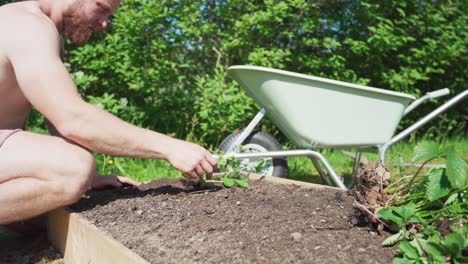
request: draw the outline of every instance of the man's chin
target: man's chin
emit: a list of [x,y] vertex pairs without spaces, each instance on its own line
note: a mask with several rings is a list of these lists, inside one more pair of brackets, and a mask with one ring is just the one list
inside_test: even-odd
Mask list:
[[85,40],[78,40],[70,39],[71,43],[76,46],[81,47],[83,46],[88,42],[89,38]]
[[74,46],[81,47],[85,45],[87,43],[85,42],[75,42],[71,41]]
[[88,41],[91,36],[91,35],[87,36],[68,36],[68,38],[71,42],[74,45],[80,47],[85,45]]

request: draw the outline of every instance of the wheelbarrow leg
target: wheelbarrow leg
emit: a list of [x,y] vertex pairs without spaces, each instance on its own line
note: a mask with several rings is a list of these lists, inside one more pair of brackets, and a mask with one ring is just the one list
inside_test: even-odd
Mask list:
[[351,188],[355,183],[357,175],[357,173],[361,158],[362,154],[361,152],[356,152],[353,168],[353,170],[351,178],[351,182],[348,186],[348,188]]
[[[356,182],[356,178],[360,161],[362,154],[361,152],[356,152],[351,178],[351,182],[348,184],[347,188],[352,188]],[[318,171],[321,178],[327,185],[332,185],[332,184],[330,180],[330,176],[324,172],[319,162],[316,157],[309,157],[312,161],[317,170]],[[338,176],[342,182],[343,178]]]
[[309,156],[311,158],[313,157],[318,158],[330,175],[331,178],[337,187],[344,189],[347,189],[343,182],[341,177],[338,176],[330,164],[321,153],[314,151],[310,150],[308,154],[306,155]]
[[316,157],[309,157],[311,161],[312,161],[320,176],[323,182],[328,185],[332,185],[332,184],[329,177],[323,170],[319,162]]

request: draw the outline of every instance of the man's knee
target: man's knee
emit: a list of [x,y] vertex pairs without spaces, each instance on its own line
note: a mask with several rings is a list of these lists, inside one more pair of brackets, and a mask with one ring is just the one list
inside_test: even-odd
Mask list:
[[60,181],[61,187],[64,192],[64,203],[69,204],[73,203],[79,200],[82,196],[89,188],[96,173],[96,163],[93,155],[85,150],[80,148],[80,149],[75,151],[74,156],[70,161],[71,164],[69,166],[68,175],[63,175]]

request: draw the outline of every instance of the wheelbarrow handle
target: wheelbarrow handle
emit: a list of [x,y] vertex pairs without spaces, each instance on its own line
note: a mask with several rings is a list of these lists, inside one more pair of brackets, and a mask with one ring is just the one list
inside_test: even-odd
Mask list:
[[403,115],[406,115],[417,107],[424,102],[428,100],[447,95],[451,92],[450,91],[448,88],[445,88],[431,92],[426,93],[425,95],[416,100],[407,107],[404,112]]
[[427,93],[427,94],[430,100],[431,99],[432,99],[443,96],[450,94],[450,90],[447,88],[443,88],[445,89],[442,89]]
[[458,94],[445,103],[410,126],[402,131],[387,142],[379,147],[379,153],[380,161],[383,162],[385,161],[385,154],[388,149],[394,144],[406,137],[411,133],[417,129],[421,127],[456,104],[468,97],[468,88],[466,90]]

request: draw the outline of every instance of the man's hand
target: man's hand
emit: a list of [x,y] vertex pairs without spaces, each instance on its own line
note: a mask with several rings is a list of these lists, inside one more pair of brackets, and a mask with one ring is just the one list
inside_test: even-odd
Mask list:
[[125,177],[112,175],[99,175],[99,174],[94,177],[91,187],[94,189],[101,189],[105,188],[112,187],[118,188],[124,186],[122,185],[138,186],[141,184],[137,182]]
[[216,169],[217,163],[210,153],[204,148],[198,145],[188,142],[176,139],[170,142],[171,144],[170,149],[167,155],[167,159],[171,164],[175,168],[182,172],[185,177],[189,178],[193,178],[197,179],[205,175],[210,180],[215,169]]

